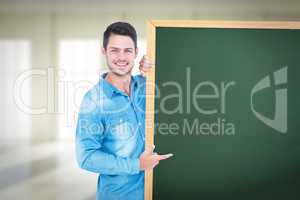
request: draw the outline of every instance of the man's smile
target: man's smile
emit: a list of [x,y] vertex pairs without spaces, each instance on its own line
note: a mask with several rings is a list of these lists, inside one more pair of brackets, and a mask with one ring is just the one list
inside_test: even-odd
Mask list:
[[116,65],[120,68],[124,68],[128,66],[128,62],[115,62],[114,64]]

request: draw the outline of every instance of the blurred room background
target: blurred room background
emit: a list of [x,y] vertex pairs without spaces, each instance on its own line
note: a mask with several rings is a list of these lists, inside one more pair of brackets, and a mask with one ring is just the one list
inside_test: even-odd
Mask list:
[[[108,24],[117,21],[128,21],[136,27],[138,34],[139,58],[146,53],[146,20],[157,19],[216,20],[247,20],[270,21],[300,21],[300,0],[176,0],[172,1],[120,0],[111,1],[97,0],[0,0],[0,112],[0,200],[21,199],[63,199],[82,200],[95,199],[97,175],[79,169],[75,161],[74,144],[75,128],[78,109],[82,96],[93,84],[97,83],[100,74],[106,70],[106,63],[101,54],[102,34]],[[139,73],[136,66],[133,73]]]

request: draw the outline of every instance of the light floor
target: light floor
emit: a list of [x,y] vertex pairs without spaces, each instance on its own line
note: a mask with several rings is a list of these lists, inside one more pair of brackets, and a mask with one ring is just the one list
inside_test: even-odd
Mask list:
[[1,146],[0,151],[0,200],[73,200],[90,200],[95,199],[97,179],[97,174],[91,173],[83,170],[79,168],[75,160],[74,143],[47,143],[49,144],[29,145],[9,145],[9,147],[5,147]]

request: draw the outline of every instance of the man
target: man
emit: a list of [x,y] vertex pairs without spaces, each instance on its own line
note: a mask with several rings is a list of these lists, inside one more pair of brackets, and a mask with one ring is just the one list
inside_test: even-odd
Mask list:
[[[122,22],[117,22],[108,26],[103,36],[103,45],[102,52],[106,59],[109,72],[102,75],[98,84],[85,94],[83,99],[78,117],[78,121],[76,133],[76,153],[78,162],[81,168],[100,174],[98,180],[98,184],[97,199],[106,200],[140,200],[144,199],[144,170],[153,168],[162,160],[169,158],[172,154],[160,155],[153,153],[154,147],[145,147],[145,79],[142,75],[132,76],[131,72],[134,65],[134,61],[138,54],[137,43],[137,35],[135,29],[130,24]],[[140,62],[140,69],[143,74],[152,66],[148,59],[145,55]]]

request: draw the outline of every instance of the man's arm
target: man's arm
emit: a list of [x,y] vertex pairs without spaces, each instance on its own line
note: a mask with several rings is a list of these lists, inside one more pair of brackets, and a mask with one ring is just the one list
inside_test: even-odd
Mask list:
[[101,121],[101,115],[99,115],[96,103],[91,99],[90,93],[87,93],[84,98],[82,103],[78,117],[78,121],[76,131],[76,151],[77,161],[80,167],[86,170],[98,173],[110,175],[135,174],[140,173],[139,159],[128,158],[124,158],[113,155],[108,153],[103,150],[102,144],[104,137],[104,127]]

